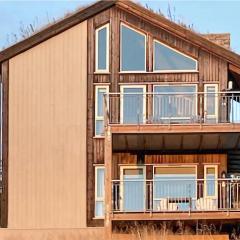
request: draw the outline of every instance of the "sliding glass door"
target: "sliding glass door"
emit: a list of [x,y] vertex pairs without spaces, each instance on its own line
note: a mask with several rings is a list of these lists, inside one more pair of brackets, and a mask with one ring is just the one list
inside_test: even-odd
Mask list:
[[145,168],[143,167],[122,167],[121,170],[121,208],[123,211],[130,212],[140,212],[145,210]]

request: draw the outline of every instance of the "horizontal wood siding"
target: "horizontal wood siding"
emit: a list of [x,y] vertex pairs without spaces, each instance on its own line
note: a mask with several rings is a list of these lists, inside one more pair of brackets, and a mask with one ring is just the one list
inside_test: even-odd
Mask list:
[[9,184],[9,228],[49,228],[77,228],[86,227],[86,148],[87,76],[87,21],[74,27],[11,59],[9,66]]

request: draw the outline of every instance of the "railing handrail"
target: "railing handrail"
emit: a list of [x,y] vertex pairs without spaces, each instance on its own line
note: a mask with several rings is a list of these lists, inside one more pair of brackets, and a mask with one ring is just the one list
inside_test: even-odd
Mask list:
[[108,96],[117,95],[119,96],[124,95],[204,95],[202,94],[210,95],[229,94],[240,94],[240,91],[221,91],[217,92],[191,92],[193,93],[185,92],[153,92],[135,93],[126,93],[118,92],[104,93],[104,96]]
[[196,181],[194,182],[201,181],[239,181],[240,183],[240,178],[224,178],[208,179],[205,178],[201,179],[176,179],[172,178],[174,179],[148,179],[150,180],[146,179],[131,179],[133,180],[129,179],[119,180],[120,179],[115,180],[111,180],[112,183],[125,182],[150,182],[167,181]]

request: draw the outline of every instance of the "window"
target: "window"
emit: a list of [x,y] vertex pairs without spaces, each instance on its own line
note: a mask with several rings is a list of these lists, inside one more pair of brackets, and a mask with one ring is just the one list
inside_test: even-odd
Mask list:
[[122,166],[121,169],[121,200],[122,198],[121,205],[121,210],[130,212],[143,211],[145,208],[145,167],[134,167],[136,166],[126,167]]
[[[107,94],[109,90],[109,87],[107,86],[96,86],[95,89],[95,135],[98,136],[103,136],[104,134],[104,105],[105,107],[104,98],[104,94]],[[108,105],[108,102],[107,103]]]
[[204,87],[205,95],[204,104],[205,120],[208,122],[215,122],[217,121],[218,111],[218,92],[217,94],[218,89],[218,85],[216,84],[205,84]]
[[146,86],[138,85],[140,86],[121,86],[121,123],[130,124],[140,124],[145,122],[146,102],[146,95],[145,97],[146,90]]
[[186,121],[193,120],[197,117],[197,94],[196,96],[197,89],[196,85],[167,85],[169,86],[163,85],[155,85],[154,88],[153,116],[153,122],[157,123],[167,121],[167,122],[171,121],[182,122]]
[[[184,210],[188,209],[194,206],[190,206],[191,200],[196,198],[196,185],[197,187],[196,178],[196,166],[164,166],[162,167],[154,167],[154,174],[153,195],[154,193],[153,201],[155,210]],[[177,209],[171,209],[172,207]],[[168,203],[165,201],[169,201]]]
[[98,218],[103,218],[104,216],[105,209],[104,207],[104,203],[105,185],[105,170],[103,166],[99,166],[95,168],[95,217]]
[[153,43],[154,45],[154,71],[173,72],[181,72],[185,71],[190,72],[197,71],[197,61],[194,59],[170,47],[156,40],[155,39]]
[[134,72],[141,72],[146,71],[146,35],[129,27],[124,24],[121,24],[121,68],[120,66],[121,72],[129,71]]
[[96,64],[95,69],[96,67],[96,72],[108,72],[109,70],[109,24],[107,24],[101,27],[96,30],[96,37],[95,42],[96,40],[95,54],[96,52],[95,61]]
[[205,198],[217,198],[217,179],[217,166],[215,165],[206,165],[204,166],[205,190]]

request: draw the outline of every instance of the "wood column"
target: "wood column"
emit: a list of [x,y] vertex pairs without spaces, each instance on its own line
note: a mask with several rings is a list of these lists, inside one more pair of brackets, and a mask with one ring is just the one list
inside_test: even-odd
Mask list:
[[107,126],[105,133],[105,181],[105,229],[105,239],[112,239],[112,135],[111,130],[109,126]]
[[9,97],[8,99],[9,91],[9,61],[6,61],[2,63],[1,67],[2,79],[1,78],[2,84],[2,95],[3,93],[2,100],[2,152],[2,183],[1,188],[2,186],[1,201],[1,205],[0,212],[1,216],[0,220],[0,224],[2,228],[6,228],[8,224],[8,109]]

